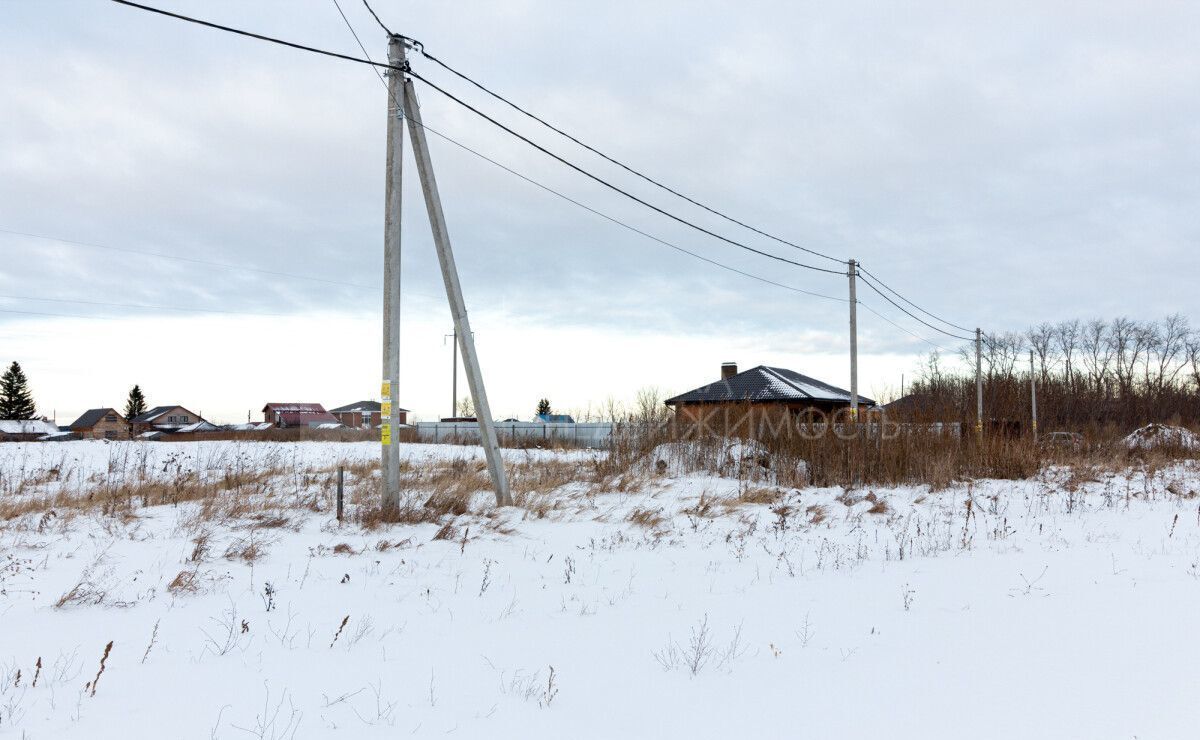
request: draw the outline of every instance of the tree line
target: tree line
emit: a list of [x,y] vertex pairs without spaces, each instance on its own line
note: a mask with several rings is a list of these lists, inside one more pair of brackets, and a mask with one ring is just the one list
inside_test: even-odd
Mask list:
[[[1200,419],[1200,330],[1193,329],[1186,317],[1176,313],[1156,321],[1142,321],[1126,318],[1044,322],[1023,332],[984,334],[980,355],[984,394],[984,418],[1019,422],[1030,418],[1030,379],[1037,383],[1039,425],[1078,428],[1139,425],[1153,421],[1196,424]],[[964,345],[957,353],[965,368],[945,369],[943,357],[935,350],[925,361],[911,391],[922,414],[930,416],[957,415],[960,419],[975,419],[975,346]]]

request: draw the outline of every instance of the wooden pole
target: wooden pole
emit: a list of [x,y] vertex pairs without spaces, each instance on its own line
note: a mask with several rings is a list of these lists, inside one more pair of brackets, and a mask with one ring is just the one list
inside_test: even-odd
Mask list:
[[338,470],[337,482],[336,511],[337,519],[339,523],[343,521],[344,501],[344,467],[339,465]]

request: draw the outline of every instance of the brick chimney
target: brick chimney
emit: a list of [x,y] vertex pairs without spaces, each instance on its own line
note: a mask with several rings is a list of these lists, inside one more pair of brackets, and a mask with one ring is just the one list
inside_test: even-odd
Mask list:
[[738,373],[737,365],[736,362],[726,362],[721,365],[721,380],[727,380]]

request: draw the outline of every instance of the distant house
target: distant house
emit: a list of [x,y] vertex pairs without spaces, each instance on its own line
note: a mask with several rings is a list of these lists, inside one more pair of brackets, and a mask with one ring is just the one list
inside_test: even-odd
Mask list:
[[339,420],[331,414],[319,403],[268,403],[263,409],[264,421],[281,428],[306,427],[313,427],[340,426]]
[[543,423],[563,423],[572,424],[576,423],[571,415],[563,414],[537,414],[535,417],[535,421]]
[[[329,412],[343,425],[350,428],[376,428],[382,424],[381,403],[374,401],[362,401],[333,409]],[[398,417],[398,424],[407,424],[407,409],[399,408],[394,409]]]
[[959,411],[955,406],[954,399],[922,393],[923,394],[908,394],[882,406],[888,417],[894,420],[924,422],[944,421],[959,418]]
[[[850,407],[851,392],[787,369],[761,365],[739,373],[735,363],[726,363],[721,366],[722,379],[668,399],[664,402],[675,409],[677,418],[683,420],[697,421],[710,415],[714,409],[750,408],[756,410],[782,410],[794,415],[803,415],[818,412],[827,414]],[[874,400],[858,395],[859,407],[875,406]]]
[[56,434],[60,432],[59,428],[51,422],[40,420],[0,420],[0,441],[32,441],[37,440],[46,435]]
[[129,425],[123,416],[113,408],[98,408],[86,411],[69,426],[69,430],[83,439],[129,439]]
[[215,431],[217,427],[207,422],[199,415],[181,406],[175,405],[157,406],[129,420],[131,435],[138,436],[153,432],[158,432],[167,434],[184,431]]

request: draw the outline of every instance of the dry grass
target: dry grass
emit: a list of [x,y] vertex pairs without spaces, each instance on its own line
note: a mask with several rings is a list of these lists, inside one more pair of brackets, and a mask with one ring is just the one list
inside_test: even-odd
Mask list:
[[737,500],[739,503],[769,505],[776,503],[782,497],[782,492],[777,488],[759,487],[745,487],[739,493]]
[[820,505],[811,505],[806,508],[805,512],[809,519],[809,523],[812,525],[818,525],[825,521],[828,514],[826,508]]
[[211,530],[207,529],[201,529],[192,540],[194,547],[188,561],[195,563],[200,563],[205,561],[211,550]]
[[[776,440],[764,442],[765,453],[751,444],[752,455],[731,465],[724,440],[705,439],[681,446],[670,466],[673,474],[695,471],[737,479],[737,494],[703,494],[680,513],[693,518],[714,518],[746,506],[778,506],[789,488],[810,485],[843,487],[842,503],[851,507],[866,498],[871,504],[866,513],[887,516],[893,511],[886,501],[862,494],[866,487],[923,484],[934,490],[979,477],[1029,478],[1053,464],[1070,471],[1064,488],[1070,490],[1132,466],[1151,474],[1197,453],[1174,448],[1131,452],[1114,440],[1091,441],[1080,449],[1043,449],[1026,439],[986,438],[979,444],[970,433],[965,440],[914,431],[889,440],[867,437]],[[0,499],[0,521],[20,520],[13,526],[42,533],[61,528],[75,515],[99,515],[112,524],[134,524],[145,506],[181,506],[180,528],[194,543],[189,562],[196,565],[212,557],[211,532],[215,527],[246,533],[223,551],[227,559],[254,563],[271,543],[265,532],[299,528],[307,519],[303,511],[332,515],[337,464],[310,468],[288,451],[257,467],[241,464],[195,466],[203,474],[185,468],[148,469],[143,460],[115,461],[106,475],[84,476],[65,463],[4,484]],[[597,496],[617,497],[658,487],[666,473],[657,465],[661,444],[671,440],[671,428],[618,437],[609,453],[575,460],[527,458],[506,464],[514,499],[526,518],[597,509]],[[399,506],[384,510],[379,503],[379,462],[374,460],[341,463],[347,474],[347,520],[369,530],[391,524],[432,524],[443,540],[463,528],[462,516],[485,517],[492,511],[491,483],[483,461],[462,459],[401,464]],[[648,530],[661,527],[667,518],[660,509],[641,507],[618,515]],[[481,525],[499,533],[509,526],[512,517],[488,517]],[[829,514],[820,507],[805,512],[811,524],[820,524]],[[67,602],[98,598],[83,584]],[[176,588],[189,590],[185,577]],[[1176,496],[1191,496],[1197,493],[1181,490]]]
[[710,494],[706,492],[702,492],[696,503],[689,507],[683,508],[680,512],[690,517],[701,518],[712,518],[716,513],[716,505],[719,501]]
[[198,568],[194,568],[181,570],[172,580],[167,587],[169,592],[173,595],[193,594],[198,592],[200,588]]
[[630,513],[627,518],[631,523],[651,529],[656,529],[666,522],[666,519],[661,508],[656,509],[644,508],[635,508]]
[[865,501],[869,501],[872,505],[867,510],[868,514],[880,515],[887,514],[891,510],[886,500],[881,498],[878,498],[874,492],[870,492],[864,498]]
[[244,537],[238,538],[229,544],[224,553],[224,559],[229,560],[239,560],[246,563],[252,563],[263,557],[270,542],[266,537],[258,535],[253,529],[249,534]]

